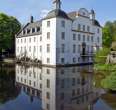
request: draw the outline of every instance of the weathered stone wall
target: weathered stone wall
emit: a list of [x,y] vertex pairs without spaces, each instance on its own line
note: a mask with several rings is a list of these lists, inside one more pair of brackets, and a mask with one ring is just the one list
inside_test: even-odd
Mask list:
[[107,57],[106,62],[106,64],[116,64],[116,51],[112,51]]

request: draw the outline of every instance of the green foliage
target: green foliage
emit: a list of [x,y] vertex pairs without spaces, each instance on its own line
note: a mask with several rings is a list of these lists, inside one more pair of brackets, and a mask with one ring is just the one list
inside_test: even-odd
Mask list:
[[105,88],[107,89],[114,90],[116,91],[116,71],[114,72],[113,72],[108,76],[104,79],[102,80],[101,85]]
[[107,47],[111,47],[112,42],[115,41],[116,41],[116,21],[112,22],[108,21],[109,22],[106,22],[105,26],[104,26],[102,31],[103,33],[103,46]]
[[6,15],[2,13],[0,13],[0,51],[8,49],[10,49],[14,48],[14,44],[13,46],[15,38],[15,34],[20,30],[21,26],[20,22],[15,18],[11,16]]
[[109,54],[110,50],[111,49],[107,48],[104,47],[103,49],[98,51],[95,56],[95,61],[96,63],[100,63],[104,64],[106,61],[107,55]]

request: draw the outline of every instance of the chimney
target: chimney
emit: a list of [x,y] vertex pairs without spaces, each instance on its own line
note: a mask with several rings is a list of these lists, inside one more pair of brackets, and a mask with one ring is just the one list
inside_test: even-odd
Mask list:
[[91,11],[92,20],[95,20],[95,13],[93,9]]
[[32,15],[30,18],[30,23],[33,23],[34,21],[34,19]]

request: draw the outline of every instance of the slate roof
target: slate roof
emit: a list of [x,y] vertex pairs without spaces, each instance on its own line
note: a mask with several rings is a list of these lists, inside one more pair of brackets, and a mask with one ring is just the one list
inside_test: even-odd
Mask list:
[[44,19],[48,19],[56,17],[60,17],[66,19],[70,19],[71,20],[65,12],[60,9],[56,9],[51,11],[50,11]]
[[[32,23],[28,23],[21,29],[17,35],[17,37],[23,37],[27,36],[38,35],[42,33],[42,28],[41,30],[42,26],[42,20],[38,21]],[[36,30],[34,33],[30,32],[31,33],[25,34],[23,36],[22,31],[26,30],[25,31],[28,29],[31,30],[33,28],[40,28],[40,31],[37,32]]]
[[100,27],[101,27],[100,23],[96,20],[94,20],[94,25]]
[[72,19],[73,20],[75,20],[77,13],[78,12],[75,11],[68,13],[68,17]]
[[[77,15],[77,12],[75,11],[68,13],[68,17],[72,19],[72,20],[76,20],[75,19]],[[96,20],[94,20],[93,24],[96,26],[101,27],[100,23]]]

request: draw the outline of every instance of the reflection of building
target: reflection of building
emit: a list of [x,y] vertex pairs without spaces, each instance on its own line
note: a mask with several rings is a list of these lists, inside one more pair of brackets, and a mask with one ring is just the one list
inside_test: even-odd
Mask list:
[[90,10],[92,11],[90,12],[84,8],[82,8],[78,11],[73,12],[69,13],[65,13],[65,12],[61,10],[61,1],[59,0],[55,0],[53,3],[55,7],[55,9],[49,12],[47,16],[41,20],[36,22],[33,21],[33,17],[31,17],[30,23],[24,26],[24,28],[17,34],[16,39],[16,57],[20,59],[25,59],[25,56],[30,61],[40,62],[44,65],[49,65],[53,66],[58,65],[68,65],[84,63],[89,63],[93,62],[92,57],[94,52],[98,51],[102,46],[102,29],[99,22],[96,19],[94,10]]
[[[49,68],[45,67],[41,68],[33,67],[27,67],[16,65],[16,84],[23,88],[24,90],[24,91],[32,97],[33,96],[38,96],[42,99],[42,106],[43,110],[87,110],[87,108],[92,108],[92,106],[94,102],[97,98],[97,95],[94,90],[92,83],[92,74],[88,73],[87,74],[83,73],[80,73],[80,72],[84,67],[79,67],[61,68]],[[90,72],[92,68],[89,66]]]

